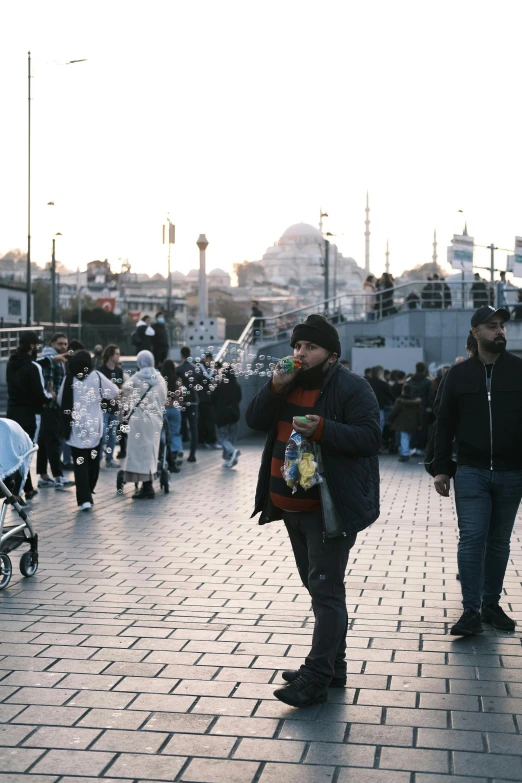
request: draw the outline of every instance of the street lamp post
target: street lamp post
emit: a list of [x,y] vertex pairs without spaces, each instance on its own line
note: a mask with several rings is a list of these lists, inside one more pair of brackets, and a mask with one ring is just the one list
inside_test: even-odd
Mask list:
[[203,320],[208,318],[208,297],[207,288],[206,265],[206,249],[209,243],[204,233],[200,235],[196,243],[200,252],[199,281],[199,318]]
[[32,320],[31,261],[31,53],[29,50],[28,55],[28,194],[27,215],[28,225],[27,248],[26,295],[26,326],[31,326]]
[[51,272],[51,318],[53,325],[53,330],[56,330],[57,314],[57,292],[56,277],[57,279],[56,270],[56,236],[61,236],[60,231],[52,238],[52,249]]
[[[28,225],[27,246],[26,283],[26,325],[31,327],[32,321],[32,293],[31,264],[31,77],[31,53],[29,50],[28,55],[28,180],[27,203],[27,221]],[[69,65],[87,61],[86,58],[67,61],[64,65]]]

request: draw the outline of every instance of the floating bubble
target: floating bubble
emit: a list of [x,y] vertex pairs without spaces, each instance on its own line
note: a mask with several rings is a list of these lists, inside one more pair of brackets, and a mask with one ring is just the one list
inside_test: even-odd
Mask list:
[[112,448],[108,447],[107,446],[106,451],[108,454],[112,453]]
[[138,431],[135,435],[135,438],[138,439],[140,438],[140,434]]
[[265,355],[259,355],[259,359],[262,360],[266,359],[265,358]]
[[78,457],[76,461],[78,465],[80,465],[84,463],[84,458],[82,457]]
[[123,494],[123,490],[122,489],[118,489],[118,494],[122,495]]
[[91,452],[91,458],[95,460],[98,455],[98,453],[97,451],[93,449]]

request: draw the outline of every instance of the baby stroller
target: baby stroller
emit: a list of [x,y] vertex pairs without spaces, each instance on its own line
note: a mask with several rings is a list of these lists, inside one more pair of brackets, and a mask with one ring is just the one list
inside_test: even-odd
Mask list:
[[[9,553],[28,543],[31,548],[20,557],[19,567],[23,576],[30,577],[34,575],[38,568],[38,537],[33,528],[26,512],[19,503],[17,498],[4,483],[4,479],[19,471],[22,476],[22,487],[27,476],[32,456],[36,452],[38,447],[32,443],[31,439],[18,423],[8,419],[0,419],[0,497],[4,497],[0,509],[0,589],[7,587],[11,579],[12,573],[12,564]],[[9,504],[15,509],[22,522],[9,528],[5,527],[6,514]]]
[[[160,441],[160,445],[158,457],[158,471],[160,487],[167,495],[170,490],[170,473],[169,469],[170,447],[170,440],[167,422],[164,417]],[[125,483],[125,470],[122,469],[117,472],[116,484],[118,492],[122,493]]]

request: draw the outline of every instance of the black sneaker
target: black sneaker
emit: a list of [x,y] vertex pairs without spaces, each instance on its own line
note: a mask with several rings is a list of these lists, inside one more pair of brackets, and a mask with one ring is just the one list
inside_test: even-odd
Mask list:
[[[346,675],[342,676],[334,676],[330,682],[329,687],[338,688],[342,688],[346,687],[347,681]],[[287,670],[282,672],[282,677],[285,681],[290,683],[296,680],[299,675],[301,674],[300,670]]]
[[136,491],[132,497],[134,499],[152,499],[156,496],[153,487],[147,488],[142,487]]
[[481,617],[479,613],[471,609],[466,609],[463,613],[461,617],[451,629],[450,634],[453,635],[467,636],[476,635],[483,633],[483,628],[481,622]]
[[309,706],[318,703],[323,703],[327,701],[328,697],[328,691],[326,686],[316,680],[301,674],[298,677],[287,685],[274,691],[274,696],[281,701],[291,706],[301,708]]
[[190,455],[187,460],[188,463],[195,463],[197,460],[195,455]]
[[490,603],[482,606],[481,615],[481,619],[495,628],[500,630],[513,631],[517,623],[505,613],[498,603]]

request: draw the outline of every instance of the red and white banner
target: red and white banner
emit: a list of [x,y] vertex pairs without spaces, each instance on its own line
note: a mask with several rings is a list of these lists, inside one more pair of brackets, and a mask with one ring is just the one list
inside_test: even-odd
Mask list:
[[116,298],[111,298],[106,297],[97,299],[97,303],[107,312],[114,312],[116,304]]
[[140,320],[141,312],[142,311],[128,311],[128,318],[132,321],[136,323]]

